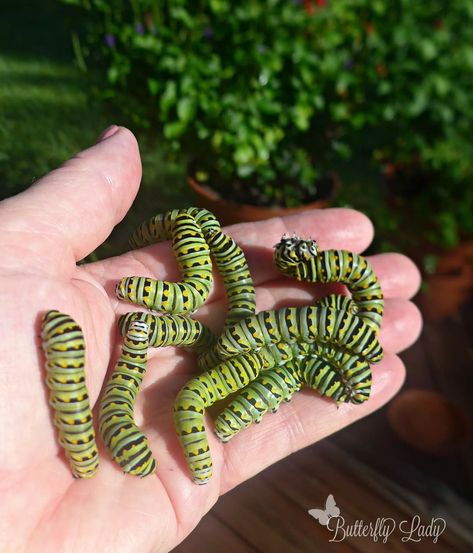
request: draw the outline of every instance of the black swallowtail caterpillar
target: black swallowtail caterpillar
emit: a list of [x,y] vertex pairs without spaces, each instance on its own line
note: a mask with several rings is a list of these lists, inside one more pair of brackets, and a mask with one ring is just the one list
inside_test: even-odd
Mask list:
[[124,472],[144,477],[155,472],[156,464],[146,438],[134,421],[133,409],[139,387],[146,371],[147,353],[149,342],[151,316],[148,315],[149,320],[133,320],[129,323],[121,354],[108,381],[100,404],[99,423],[99,432],[106,446],[112,457],[122,468]]
[[235,355],[254,350],[269,344],[279,342],[291,343],[296,342],[313,342],[330,343],[365,357],[372,362],[377,362],[382,358],[383,352],[372,327],[365,323],[363,319],[345,310],[334,309],[325,305],[316,305],[297,308],[289,307],[276,310],[263,311],[253,316],[243,320],[230,327],[226,328],[218,339],[213,349],[221,359],[229,358]]
[[217,436],[222,442],[227,442],[242,429],[246,428],[253,423],[259,423],[264,415],[269,411],[276,412],[282,401],[288,402],[301,387],[302,383],[299,375],[299,371],[294,360],[264,371],[252,382],[246,386],[230,404],[226,406],[214,421],[214,429]]
[[275,247],[274,260],[276,265],[283,273],[302,281],[326,283],[338,282],[346,284],[358,309],[358,315],[378,333],[380,327],[384,308],[383,295],[379,282],[368,261],[362,256],[343,250],[328,250],[319,252],[316,241],[310,240],[305,240],[295,237],[283,237]]
[[[173,246],[177,262],[183,277],[183,282],[175,282],[161,281],[146,277],[139,277],[135,276],[123,278],[116,286],[116,293],[119,298],[155,311],[170,313],[188,313],[194,311],[206,301],[212,285],[212,268],[209,249],[200,227],[193,216],[185,211],[174,210],[153,218],[153,224],[148,230],[160,240],[172,238]],[[146,228],[142,225],[135,234],[133,240],[135,244]]]
[[[261,371],[265,371],[261,378],[268,380],[275,374],[284,374],[284,370],[275,373],[274,368],[278,369],[292,359],[286,356],[285,363],[271,355],[270,347],[281,343],[288,347],[302,347],[327,348],[329,359],[324,359],[324,349],[319,349],[312,359],[307,356],[307,351],[302,351],[300,360],[294,360],[300,381],[339,401],[362,400],[363,393],[369,392],[371,374],[367,361],[376,362],[382,358],[383,352],[374,330],[359,317],[349,312],[354,310],[353,301],[348,298],[330,296],[321,301],[321,305],[298,308],[283,308],[276,311],[264,311],[226,327],[211,352],[223,361],[216,367],[190,380],[177,396],[175,404],[175,421],[178,435],[194,480],[199,483],[207,483],[211,473],[211,459],[203,421],[205,410],[214,403],[243,388],[250,386],[231,403],[217,419],[217,436],[226,441],[240,429],[263,415],[268,409],[262,404],[260,414],[256,408],[243,412],[238,400],[247,400],[246,407],[255,393],[255,381]],[[293,381],[287,386],[282,386],[278,395],[290,397],[290,387],[297,388]],[[240,417],[240,426],[234,415],[237,411]]]
[[181,389],[176,398],[174,408],[174,418],[178,437],[183,449],[185,457],[194,481],[199,484],[206,484],[212,475],[212,463],[204,425],[204,418],[205,410],[216,402],[243,388],[256,379],[261,370],[267,370],[280,362],[281,355],[286,356],[289,349],[286,345],[282,345],[281,351],[273,347],[263,348],[234,357],[193,378]]
[[297,391],[305,384],[324,396],[339,402],[361,403],[369,398],[371,383],[371,371],[368,363],[358,357],[329,346],[314,344],[303,344],[305,352],[294,355],[292,360],[286,363],[264,371],[256,379],[243,389],[231,403],[227,405],[214,421],[215,432],[221,441],[227,442],[242,429],[246,428],[253,423],[258,423],[268,411],[276,412],[282,401],[288,402]]
[[85,379],[85,342],[81,328],[70,316],[54,310],[46,312],[42,322],[42,344],[46,359],[46,383],[50,390],[49,404],[54,408],[54,423],[59,433],[59,442],[64,449],[72,470],[73,476],[77,478],[90,478],[96,474],[99,462],[92,416]]
[[183,346],[198,352],[205,351],[215,342],[215,338],[211,331],[202,323],[189,317],[178,315],[165,315],[159,316],[151,314],[139,312],[130,312],[120,317],[118,322],[119,330],[122,336],[126,336],[131,322],[140,321],[149,325],[149,347]]
[[140,247],[159,241],[172,238],[177,261],[184,279],[182,283],[170,283],[142,277],[130,277],[121,280],[117,287],[117,296],[150,309],[170,313],[185,313],[195,311],[207,298],[212,282],[211,262],[209,256],[210,251],[221,274],[228,299],[229,309],[226,325],[255,313],[255,292],[244,254],[231,237],[221,232],[220,225],[212,213],[204,209],[191,207],[186,209],[174,210],[158,215],[143,223],[134,233],[131,241],[132,247]]

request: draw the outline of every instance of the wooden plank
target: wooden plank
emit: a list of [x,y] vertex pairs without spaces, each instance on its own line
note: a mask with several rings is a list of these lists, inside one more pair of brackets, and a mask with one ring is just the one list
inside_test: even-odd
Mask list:
[[[337,474],[335,478],[330,474],[324,462],[320,462],[323,458],[316,454],[311,458],[309,470],[304,470],[304,463],[299,462],[306,450],[292,456],[284,466],[276,465],[270,472],[263,473],[263,477],[272,483],[275,488],[283,495],[287,496],[300,509],[306,512],[310,509],[324,509],[327,497],[332,494],[347,524],[353,524],[357,518],[366,520],[370,520],[359,509],[355,518],[352,507],[356,508],[357,502],[364,503],[363,490],[353,481],[355,491],[360,492],[360,496],[354,499],[350,490],[345,486],[347,480],[341,475]],[[325,547],[336,547],[337,551],[376,553],[379,549],[379,543],[351,536],[343,537],[342,541],[330,543],[330,539],[334,537],[334,533],[329,530]],[[311,520],[318,528],[323,528],[316,519]],[[327,536],[324,529],[323,535]]]
[[[327,445],[325,441],[311,451],[304,451],[294,457],[294,462],[299,468],[299,480],[305,484],[313,476],[315,471],[320,472],[326,485],[326,495],[319,498],[319,503],[324,501],[329,493],[333,495],[348,526],[353,525],[358,521],[363,521],[367,524],[376,522],[377,517],[391,518],[395,521],[406,519],[406,513],[398,507],[387,502],[385,498],[371,489],[363,476],[352,471],[347,468],[347,459],[352,452],[339,450],[339,459],[327,454]],[[363,551],[375,553],[379,550],[380,544],[367,537],[350,536],[345,539],[352,548],[356,547]],[[391,551],[400,553],[405,550],[398,536],[392,536],[389,542],[389,547]],[[304,487],[298,486],[297,490],[298,496],[304,492]],[[296,481],[293,486],[297,486]]]
[[226,525],[210,511],[201,521],[197,527],[180,545],[173,549],[173,553],[199,553],[204,551],[207,553],[220,553],[224,550],[227,553],[260,553],[253,546]]
[[330,534],[327,529],[315,523],[305,510],[301,509],[286,498],[274,490],[274,486],[266,483],[259,474],[244,485],[237,488],[222,498],[214,508],[214,513],[237,533],[241,535],[257,549],[265,552],[278,553],[312,553],[316,551],[342,551],[329,542]]
[[[320,477],[314,475],[320,471],[327,486],[327,492],[333,494],[347,525],[353,524],[358,520],[375,523],[378,517],[392,518],[397,523],[406,519],[405,527],[417,514],[427,524],[434,515],[446,519],[447,527],[435,545],[435,550],[446,553],[452,551],[470,551],[473,546],[473,533],[468,521],[473,519],[473,508],[447,489],[441,489],[438,494],[429,493],[429,487],[434,488],[436,483],[425,479],[421,493],[413,492],[410,487],[404,487],[392,481],[383,473],[379,473],[354,457],[349,452],[339,449],[327,440],[311,451],[306,450],[294,456],[292,461],[302,469],[304,474],[299,473],[298,479],[285,476],[290,485],[285,487],[285,493],[293,493],[296,501],[306,503],[311,499],[306,496],[311,489],[309,482]],[[378,551],[379,543],[358,537],[352,539],[348,537],[347,542],[354,546],[362,547],[362,551]],[[389,541],[389,546],[392,551],[405,551],[405,546],[401,540],[403,535],[397,526]],[[424,551],[429,540],[424,539],[419,544],[411,543],[409,551]]]

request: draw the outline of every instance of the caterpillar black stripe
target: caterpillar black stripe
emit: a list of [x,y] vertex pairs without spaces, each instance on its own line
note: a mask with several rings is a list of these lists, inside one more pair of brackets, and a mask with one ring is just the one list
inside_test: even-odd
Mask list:
[[45,314],[42,323],[42,344],[46,359],[46,383],[50,390],[49,404],[54,408],[54,423],[58,430],[60,443],[64,449],[74,477],[79,478],[91,478],[97,472],[99,461],[89,397],[85,380],[85,342],[81,328],[71,317],[56,310],[51,310]]

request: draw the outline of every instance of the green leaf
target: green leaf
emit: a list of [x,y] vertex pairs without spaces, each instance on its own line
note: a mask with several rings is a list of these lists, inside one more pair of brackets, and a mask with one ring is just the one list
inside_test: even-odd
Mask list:
[[235,162],[239,165],[244,165],[249,163],[254,157],[254,151],[252,147],[248,144],[242,144],[237,147],[234,153],[234,158]]
[[160,100],[160,108],[165,115],[171,107],[176,104],[176,89],[177,89],[175,81],[167,81],[164,92]]
[[427,60],[431,60],[437,57],[438,50],[434,42],[429,39],[425,38],[419,42],[419,48],[423,56]]
[[181,121],[176,121],[168,123],[164,126],[164,136],[168,139],[172,139],[177,138],[182,135],[186,128],[186,124]]
[[120,75],[119,69],[115,66],[111,66],[108,70],[107,72],[107,76],[108,80],[111,84],[115,84],[118,80]]
[[303,130],[303,131],[308,129],[310,125],[310,119],[312,115],[313,111],[313,107],[306,105],[296,105],[292,111],[294,123],[298,129]]
[[188,122],[193,119],[196,112],[196,102],[194,98],[187,97],[183,97],[178,101],[177,108],[177,113],[180,120],[184,122]]
[[152,94],[150,95],[156,96],[158,92],[160,87],[158,82],[156,79],[150,78],[147,80],[149,92]]

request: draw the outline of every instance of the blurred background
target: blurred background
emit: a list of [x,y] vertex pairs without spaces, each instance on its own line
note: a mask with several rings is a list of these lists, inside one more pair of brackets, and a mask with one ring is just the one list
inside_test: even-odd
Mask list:
[[[137,136],[143,161],[143,182],[133,209],[89,261],[123,252],[132,229],[146,217],[171,208],[197,204],[213,210],[225,224],[265,218],[310,207],[351,206],[363,211],[375,222],[376,239],[368,253],[395,250],[411,255],[423,272],[422,292],[415,298],[427,322],[420,340],[402,356],[408,371],[405,388],[390,405],[352,427],[283,461],[225,496],[177,551],[242,551],[301,552],[319,550],[378,551],[387,547],[366,538],[348,538],[341,544],[329,544],[330,533],[307,515],[308,508],[322,507],[328,493],[333,493],[346,519],[373,521],[382,516],[409,520],[417,513],[428,523],[433,515],[445,518],[448,527],[435,546],[438,551],[473,551],[472,375],[473,364],[473,0],[411,2],[407,0],[133,0],[44,0],[33,2],[3,0],[0,21],[0,199],[13,195],[90,143],[111,123],[127,125]],[[431,551],[431,541],[404,544],[397,538],[392,551]]]

